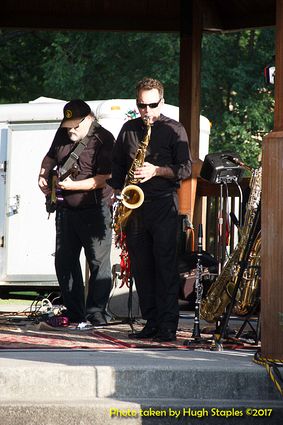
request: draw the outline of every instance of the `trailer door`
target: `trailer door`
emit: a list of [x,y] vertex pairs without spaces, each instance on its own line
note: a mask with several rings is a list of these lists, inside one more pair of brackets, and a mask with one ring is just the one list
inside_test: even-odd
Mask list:
[[54,214],[51,214],[49,220],[45,208],[45,197],[38,187],[37,181],[41,162],[52,141],[58,125],[54,123],[38,124],[18,124],[10,125],[8,130],[7,159],[5,217],[4,248],[2,255],[2,281],[11,282],[29,282],[39,283],[56,282],[54,266],[55,232]]

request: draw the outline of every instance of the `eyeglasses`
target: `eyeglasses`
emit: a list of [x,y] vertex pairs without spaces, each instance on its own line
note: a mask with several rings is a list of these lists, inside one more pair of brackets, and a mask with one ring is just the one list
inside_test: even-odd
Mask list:
[[161,98],[158,102],[147,104],[143,103],[139,103],[139,101],[137,104],[138,108],[142,109],[146,109],[144,108],[149,107],[151,109],[157,108],[157,107],[161,101],[163,99]]

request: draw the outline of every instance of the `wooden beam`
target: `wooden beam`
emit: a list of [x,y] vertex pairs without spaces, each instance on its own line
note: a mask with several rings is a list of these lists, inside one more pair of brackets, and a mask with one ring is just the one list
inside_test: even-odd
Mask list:
[[196,195],[197,179],[200,170],[199,149],[199,128],[200,106],[200,83],[201,77],[200,73],[201,53],[202,21],[202,12],[201,1],[195,0],[189,1],[181,0],[181,21],[180,44],[180,62],[179,103],[179,118],[186,129],[189,139],[193,162],[192,176],[183,182],[179,191],[179,213],[189,215],[192,222],[194,215],[194,208]]
[[283,287],[282,283],[283,269],[283,261],[282,257],[283,249],[283,169],[282,165],[283,155],[283,107],[282,103],[283,95],[283,0],[277,0],[276,21],[276,62],[275,60],[276,71],[274,129],[269,135],[265,137],[263,145],[263,174],[262,197],[262,250],[261,254],[262,274],[261,296],[262,348],[262,353],[265,357],[273,359],[283,359]]
[[45,0],[43,3],[37,0],[27,0],[23,1],[15,0],[2,0],[1,4],[0,27],[8,27],[38,29],[71,30],[117,31],[121,31],[146,32],[179,31],[179,18],[180,12],[178,6],[178,2],[159,0],[142,0],[138,2],[134,2],[130,0],[117,0],[113,1],[97,0],[62,0],[58,1],[52,0]]
[[[49,29],[60,30],[84,30],[107,31],[149,31],[153,32],[166,31],[180,31],[180,16],[183,18],[179,8],[180,0],[140,0],[136,2],[129,0],[58,0],[46,0],[42,2],[38,0],[1,0],[0,28],[9,28]],[[211,31],[238,31],[248,28],[270,26],[275,24],[275,0],[228,0],[198,0],[203,4],[204,18],[204,30]],[[189,5],[192,1],[186,0]]]
[[276,21],[275,16],[275,8],[276,0],[262,1],[258,0],[248,1],[231,0],[227,1],[215,0],[213,2],[210,0],[202,0],[204,4],[203,8],[204,12],[203,21],[203,27],[204,31],[213,32],[230,32],[255,28],[274,26]]

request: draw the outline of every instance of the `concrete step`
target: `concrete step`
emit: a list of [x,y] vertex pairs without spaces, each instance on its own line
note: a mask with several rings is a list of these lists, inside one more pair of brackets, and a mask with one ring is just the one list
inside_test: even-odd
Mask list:
[[242,400],[250,399],[263,401],[268,400],[279,400],[279,395],[276,391],[264,368],[260,370],[256,367],[244,367],[239,370],[230,370],[224,367],[209,367],[180,369],[161,366],[151,367],[121,367],[117,365],[114,369],[109,366],[78,367],[74,366],[35,367],[31,368],[24,367],[20,369],[11,367],[0,368],[0,375],[1,387],[0,401],[15,400],[29,401],[31,398],[38,401],[50,400],[54,401],[61,400],[75,401],[78,393],[82,399],[91,399],[99,397],[131,398],[134,393],[137,398],[153,398],[157,396],[164,398],[191,399],[200,399],[204,400],[217,399],[228,399],[232,400],[236,398]]
[[[36,401],[55,400],[76,400],[78,393],[81,399],[92,400],[97,397],[114,397],[118,399],[130,399],[134,393],[136,398],[166,398],[206,400],[215,399],[237,399],[242,400],[251,399],[260,401],[280,399],[280,394],[276,391],[272,382],[267,375],[265,368],[252,362],[253,354],[232,355],[221,352],[162,350],[149,351],[141,350],[120,350],[120,352],[74,352],[32,353],[22,353],[24,359],[0,359],[0,401],[17,400],[29,401],[32,397]],[[26,362],[27,355],[33,360]],[[17,357],[20,353],[12,353]]]
[[[171,424],[179,411],[178,424],[199,424],[201,412],[203,411],[202,424],[220,425],[226,423],[230,425],[249,424],[279,425],[283,416],[283,399],[270,380],[264,367],[252,362],[254,352],[214,352],[203,350],[145,350],[134,350],[98,351],[81,350],[28,350],[0,351],[0,425],[74,425],[89,425],[117,423],[127,420],[126,424]],[[247,408],[256,409],[247,412]]]

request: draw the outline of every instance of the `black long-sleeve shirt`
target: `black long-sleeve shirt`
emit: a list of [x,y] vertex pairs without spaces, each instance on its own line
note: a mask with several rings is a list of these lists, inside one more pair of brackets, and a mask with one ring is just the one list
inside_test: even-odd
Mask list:
[[[145,161],[157,166],[164,167],[170,167],[173,171],[175,177],[171,178],[156,176],[143,183],[138,184],[142,187],[146,198],[148,196],[152,197],[175,191],[179,185],[179,181],[188,178],[191,173],[191,158],[187,134],[182,124],[174,120],[163,115],[160,115],[160,119],[154,122],[152,126],[150,141],[147,150]],[[146,127],[141,118],[136,118],[125,123],[122,128],[119,134],[113,151],[112,164],[112,176],[110,184],[115,189],[122,189],[124,186],[125,179],[135,157],[139,144],[143,139],[146,131]]]
[[[87,135],[89,139],[87,145],[82,152],[77,162],[79,172],[77,176],[72,176],[72,180],[84,180],[99,174],[111,174],[111,159],[114,142],[114,137],[110,132],[101,126],[97,127],[92,124]],[[67,191],[61,190],[64,200],[63,205],[72,208],[84,208],[94,205],[103,198],[108,199],[112,192],[110,186],[103,188],[90,191],[85,190]],[[58,167],[62,166],[77,145],[69,139],[67,129],[60,127],[57,131],[51,146],[47,154],[47,156],[55,160]]]

